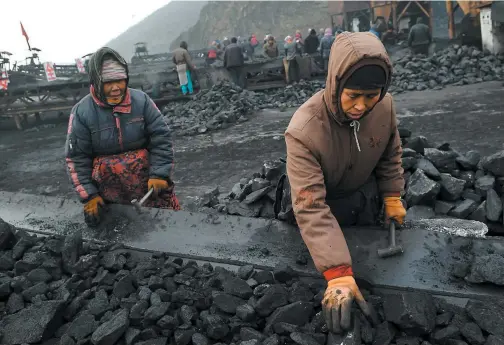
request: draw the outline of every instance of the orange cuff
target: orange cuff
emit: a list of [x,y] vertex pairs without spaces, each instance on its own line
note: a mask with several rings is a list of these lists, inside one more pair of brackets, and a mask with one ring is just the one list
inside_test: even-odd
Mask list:
[[327,281],[346,276],[353,276],[353,271],[351,266],[347,265],[341,265],[339,266],[333,267],[322,273]]

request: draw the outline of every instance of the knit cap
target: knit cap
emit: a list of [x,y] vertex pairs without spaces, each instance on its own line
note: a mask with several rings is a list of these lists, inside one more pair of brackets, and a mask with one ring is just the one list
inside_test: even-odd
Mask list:
[[106,59],[103,61],[101,73],[103,82],[108,82],[122,80],[127,79],[127,75],[125,67],[118,62],[114,59]]

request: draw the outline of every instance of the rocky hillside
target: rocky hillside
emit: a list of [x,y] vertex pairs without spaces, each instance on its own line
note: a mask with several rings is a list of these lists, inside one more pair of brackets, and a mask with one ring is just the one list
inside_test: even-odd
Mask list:
[[330,19],[328,12],[327,0],[315,2],[311,1],[211,1],[201,10],[198,22],[172,42],[171,49],[176,48],[181,40],[187,41],[191,49],[205,48],[212,40],[226,36],[245,36],[255,33],[261,39],[267,34],[272,34],[282,40],[287,35],[293,35],[296,29],[302,30],[303,36],[306,36],[309,27],[318,28],[330,26]]
[[133,26],[116,38],[106,44],[115,49],[129,61],[134,53],[134,44],[138,42],[146,42],[149,52],[153,54],[169,52],[170,43],[185,30],[189,29],[193,25],[197,22],[201,10],[208,1],[179,1],[173,0],[147,17],[137,24]]

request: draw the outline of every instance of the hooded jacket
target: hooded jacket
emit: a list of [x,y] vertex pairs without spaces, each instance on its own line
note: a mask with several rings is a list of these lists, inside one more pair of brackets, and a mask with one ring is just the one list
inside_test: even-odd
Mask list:
[[[303,238],[319,271],[323,272],[328,269],[342,265],[351,265],[351,259],[347,245],[339,225],[330,208],[331,200],[341,199],[357,190],[375,173],[380,192],[384,195],[398,195],[404,190],[403,170],[401,166],[402,150],[392,97],[387,92],[391,80],[392,66],[383,44],[371,33],[352,33],[344,32],[338,36],[332,46],[326,88],[313,96],[295,112],[285,133],[287,152],[287,172],[291,188],[293,210]],[[383,88],[379,101],[374,108],[358,121],[350,121],[342,111],[340,104],[340,96],[346,81],[358,68],[369,64],[378,65],[385,69],[388,84]]]
[[431,36],[429,27],[423,23],[423,18],[417,18],[417,22],[410,30],[408,38],[408,44],[411,48],[411,46],[415,46],[427,44],[431,44]]
[[274,58],[278,57],[279,53],[277,43],[275,42],[271,45],[270,46],[268,42],[264,44],[263,49],[264,56],[270,58]]
[[145,148],[149,151],[149,177],[165,179],[171,177],[173,165],[173,152],[170,131],[160,111],[150,97],[142,91],[128,88],[121,103],[113,107],[105,104],[98,95],[102,93],[103,87],[101,80],[101,68],[104,57],[111,53],[122,64],[127,68],[125,61],[119,54],[109,48],[101,48],[92,56],[90,66],[91,87],[90,93],[80,101],[72,108],[69,120],[65,150],[67,167],[70,179],[82,202],[85,202],[98,193],[98,189],[92,180],[93,164],[94,157],[112,155]]

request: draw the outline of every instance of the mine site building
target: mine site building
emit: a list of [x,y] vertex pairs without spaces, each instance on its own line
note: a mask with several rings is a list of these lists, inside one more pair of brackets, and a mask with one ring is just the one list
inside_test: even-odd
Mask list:
[[495,54],[503,52],[504,48],[502,42],[504,42],[502,24],[504,20],[504,3],[497,1],[448,1],[328,1],[332,27],[339,27],[348,31],[368,31],[377,19],[383,19],[389,28],[393,28],[397,34],[399,40],[407,38],[409,30],[419,16],[430,26],[432,37],[439,42],[457,39],[463,44],[475,45],[479,48],[487,50]]

